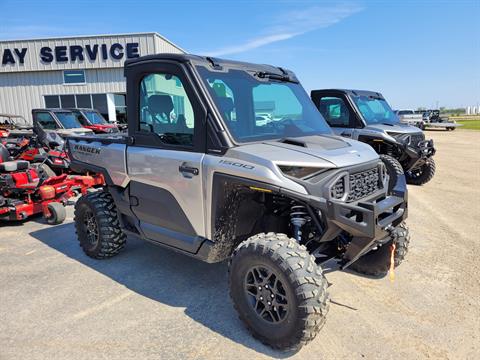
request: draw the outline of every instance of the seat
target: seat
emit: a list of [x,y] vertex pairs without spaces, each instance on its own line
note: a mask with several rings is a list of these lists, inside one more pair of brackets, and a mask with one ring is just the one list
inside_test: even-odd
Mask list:
[[23,170],[25,170],[29,168],[29,161],[18,160],[16,161],[9,161],[1,163],[0,164],[0,172],[13,172]]
[[226,97],[217,97],[217,102],[219,106],[219,109],[226,118],[230,121],[232,120],[231,117],[231,112],[234,110],[235,106],[232,98]]
[[158,115],[162,116],[170,124],[170,114],[174,107],[172,98],[169,95],[155,94],[148,97],[148,109],[151,115],[155,117]]

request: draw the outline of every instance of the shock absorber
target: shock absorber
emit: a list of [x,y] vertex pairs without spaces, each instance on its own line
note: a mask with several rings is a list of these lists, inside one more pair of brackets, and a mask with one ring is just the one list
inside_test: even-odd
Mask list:
[[301,243],[302,233],[301,229],[309,220],[307,209],[302,205],[292,205],[290,211],[291,209],[290,216],[290,220],[293,227],[293,235],[297,242]]

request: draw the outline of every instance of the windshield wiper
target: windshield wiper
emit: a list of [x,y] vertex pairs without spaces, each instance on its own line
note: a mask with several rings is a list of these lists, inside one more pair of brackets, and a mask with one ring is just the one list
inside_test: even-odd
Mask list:
[[253,74],[259,78],[271,80],[275,80],[285,82],[297,83],[299,82],[295,79],[291,78],[288,74],[281,74],[266,72],[257,72]]

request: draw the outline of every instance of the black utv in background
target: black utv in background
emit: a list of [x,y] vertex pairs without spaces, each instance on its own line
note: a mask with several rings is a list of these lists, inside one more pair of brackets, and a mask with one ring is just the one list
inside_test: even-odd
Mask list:
[[408,183],[416,185],[423,185],[433,178],[435,171],[435,164],[433,157],[435,150],[432,140],[425,140],[425,135],[419,128],[402,123],[381,94],[377,92],[359,90],[327,89],[323,90],[312,90],[311,98],[319,110],[336,134],[369,144],[381,155],[389,157],[393,172],[395,165],[399,163],[403,169]]

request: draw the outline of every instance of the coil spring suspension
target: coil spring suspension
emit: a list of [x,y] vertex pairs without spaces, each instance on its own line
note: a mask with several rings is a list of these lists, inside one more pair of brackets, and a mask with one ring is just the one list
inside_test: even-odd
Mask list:
[[302,233],[301,229],[303,225],[310,221],[306,207],[302,205],[293,205],[290,210],[291,210],[290,215],[290,220],[293,227],[293,235],[296,240],[300,243],[302,238]]

